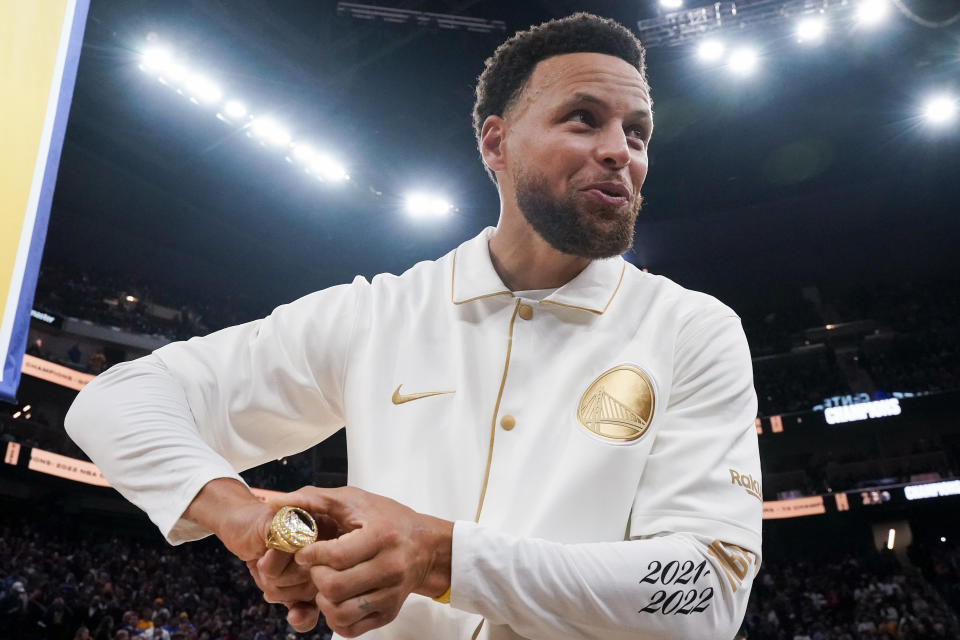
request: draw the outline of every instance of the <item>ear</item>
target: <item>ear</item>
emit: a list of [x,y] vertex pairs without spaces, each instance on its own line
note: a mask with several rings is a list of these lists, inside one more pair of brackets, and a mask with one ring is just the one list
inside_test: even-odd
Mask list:
[[491,171],[496,172],[506,170],[505,148],[506,122],[502,117],[495,115],[490,115],[485,120],[482,126],[480,134],[479,149],[484,162]]

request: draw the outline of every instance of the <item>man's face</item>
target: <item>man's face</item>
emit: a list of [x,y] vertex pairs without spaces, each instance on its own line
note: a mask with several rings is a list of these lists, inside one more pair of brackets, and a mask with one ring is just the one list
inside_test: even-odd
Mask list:
[[517,101],[504,116],[507,124],[504,189],[513,189],[518,207],[534,230],[558,251],[591,259],[617,255],[632,247],[634,225],[642,202],[640,192],[648,167],[647,147],[653,127],[648,90],[639,72],[627,62],[614,56],[594,53],[576,53],[551,57],[538,63]]

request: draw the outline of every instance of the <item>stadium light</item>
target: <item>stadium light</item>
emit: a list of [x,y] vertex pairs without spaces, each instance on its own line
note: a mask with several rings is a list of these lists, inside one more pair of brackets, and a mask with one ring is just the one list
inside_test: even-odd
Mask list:
[[728,63],[728,67],[732,73],[741,76],[748,76],[753,74],[757,69],[759,62],[759,58],[756,50],[750,47],[741,47],[731,53]]
[[957,98],[949,95],[943,94],[928,98],[924,105],[922,110],[923,116],[928,123],[935,126],[944,126],[953,122],[956,118],[958,110]]
[[821,42],[826,32],[826,24],[825,20],[822,16],[806,17],[798,22],[796,29],[796,34],[798,42],[815,44]]
[[316,155],[315,151],[308,145],[299,143],[294,145],[293,154],[294,158],[299,161],[308,164],[313,161]]
[[896,532],[892,527],[888,532],[887,549],[890,550],[894,549]]
[[160,70],[160,81],[169,81],[175,83],[179,83],[187,76],[187,72],[186,68],[178,63],[172,61]]
[[22,412],[20,411],[16,411],[12,416],[13,419],[15,419],[19,418],[22,414]]
[[32,405],[28,404],[22,408],[22,411],[27,412],[28,412],[32,409]]
[[889,0],[860,0],[856,10],[856,19],[858,24],[864,27],[870,28],[878,26],[888,18],[890,11]]
[[704,40],[698,47],[697,52],[697,57],[704,62],[715,62],[721,59],[725,50],[725,45],[721,41],[714,39]]
[[280,125],[268,117],[263,117],[255,120],[251,125],[251,131],[253,135],[270,144],[276,146],[285,146],[290,143],[291,137],[288,131]]
[[408,213],[413,217],[439,217],[446,216],[450,211],[454,207],[442,198],[421,193],[412,193],[407,195],[405,203],[405,207]]
[[234,119],[239,119],[246,115],[247,110],[244,104],[236,100],[230,100],[224,106],[224,111],[227,116]]
[[141,68],[146,71],[155,72],[159,72],[172,63],[172,56],[167,49],[160,47],[152,47],[143,52],[142,59]]
[[318,153],[310,145],[299,143],[294,145],[292,156],[298,161],[306,165],[306,172],[315,175],[319,180],[335,182],[349,180],[349,176],[342,164],[326,153]]
[[310,167],[312,171],[319,178],[326,181],[332,181],[336,182],[350,179],[343,166],[329,155],[321,153],[316,155]]
[[683,4],[683,0],[660,0],[661,6],[667,9],[677,9],[681,8]]
[[201,74],[192,74],[186,78],[186,88],[192,95],[202,102],[210,104],[218,102],[222,97],[222,92],[217,85]]

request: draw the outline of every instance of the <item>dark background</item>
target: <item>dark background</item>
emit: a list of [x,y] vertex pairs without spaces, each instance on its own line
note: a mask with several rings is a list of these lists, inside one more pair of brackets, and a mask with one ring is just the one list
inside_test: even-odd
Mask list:
[[[363,21],[338,13],[335,1],[92,0],[48,232],[45,259],[89,271],[122,272],[194,298],[234,296],[258,314],[319,288],[384,271],[399,273],[417,261],[436,258],[497,220],[499,201],[476,152],[470,120],[475,80],[495,46],[518,29],[578,10],[594,11],[636,29],[637,20],[659,16],[658,2],[563,1],[501,2],[391,2],[391,6],[505,21],[506,31],[484,34]],[[748,79],[697,62],[694,44],[650,48],[647,57],[656,117],[644,206],[629,260],[688,287],[716,294],[739,310],[815,284],[828,289],[862,282],[917,281],[954,273],[960,228],[960,125],[934,132],[917,117],[921,99],[932,89],[956,90],[960,73],[960,22],[944,29],[924,28],[895,10],[888,23],[869,33],[836,20],[824,44],[814,48],[796,43],[790,21],[775,22],[736,36],[762,49],[761,71]],[[270,112],[289,125],[294,137],[335,150],[353,178],[341,186],[321,184],[215,118],[215,110],[196,106],[137,67],[150,36],[217,80],[226,97],[239,97],[256,113]],[[446,220],[412,220],[402,210],[402,195],[413,187],[445,194],[459,209]],[[918,14],[932,19],[953,13],[958,2],[902,0]],[[707,3],[687,0],[687,8]]]

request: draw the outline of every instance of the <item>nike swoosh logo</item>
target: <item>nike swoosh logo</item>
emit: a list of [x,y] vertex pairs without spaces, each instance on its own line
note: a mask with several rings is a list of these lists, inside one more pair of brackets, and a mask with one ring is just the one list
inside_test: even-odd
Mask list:
[[445,391],[429,392],[409,394],[400,394],[401,383],[393,393],[391,400],[392,400],[393,404],[398,405],[415,400],[432,396],[453,393],[455,391]]

